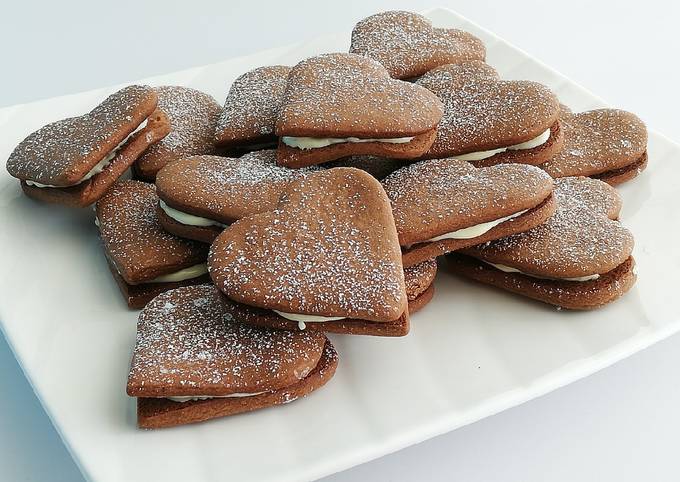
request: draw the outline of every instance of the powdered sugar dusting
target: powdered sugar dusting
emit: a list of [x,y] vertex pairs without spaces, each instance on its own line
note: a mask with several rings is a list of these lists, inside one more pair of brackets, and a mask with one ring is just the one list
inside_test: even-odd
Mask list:
[[437,137],[427,156],[432,157],[443,157],[509,146],[534,138],[552,126],[558,118],[559,104],[555,96],[544,85],[528,81],[501,81],[494,70],[482,62],[467,62],[456,65],[447,65],[433,70],[422,76],[416,83],[425,87],[437,95],[444,104],[444,115],[438,127]]
[[139,126],[151,112],[154,106],[152,89],[146,86],[132,85],[120,90],[109,97],[87,114],[54,122],[45,126],[31,134],[14,149],[7,162],[7,168],[10,174],[21,179],[28,179],[44,184],[64,186],[75,183],[107,154]]
[[314,170],[314,168],[292,169],[276,166],[276,150],[255,151],[238,158],[229,158],[213,156],[197,156],[181,160],[165,168],[158,176],[157,183],[160,197],[166,202],[179,208],[186,206],[197,210],[213,219],[231,222],[244,216],[273,209],[278,201],[280,194],[290,182],[303,177]]
[[352,156],[329,162],[320,165],[324,168],[343,167],[351,167],[363,170],[367,172],[380,181],[396,170],[408,164],[408,161],[366,155],[364,156]]
[[482,168],[476,168],[467,162],[453,159],[438,159],[419,162],[397,170],[382,181],[384,187],[392,205],[393,214],[402,245],[420,242],[445,233],[503,217],[537,206],[549,196],[552,188],[552,179],[538,167],[521,164],[505,164]]
[[315,173],[293,183],[284,194],[278,208],[273,212],[240,220],[220,235],[212,246],[209,261],[210,274],[218,287],[234,300],[247,304],[286,312],[348,317],[376,321],[390,321],[400,317],[406,301],[400,252],[387,202],[376,180],[358,170],[339,168]]
[[137,336],[128,383],[148,396],[219,395],[275,390],[293,384],[317,365],[327,338],[317,333],[285,331],[256,327],[237,322],[222,306],[213,285],[199,285],[171,290],[156,297],[141,312],[137,327]]
[[437,263],[435,259],[431,259],[406,268],[405,267],[404,272],[405,283],[408,300],[411,301],[415,299],[429,287],[435,278],[437,270]]
[[632,234],[616,220],[621,206],[620,196],[612,187],[598,180],[580,177],[555,179],[555,195],[557,203],[557,212],[545,223],[524,233],[514,235],[462,251],[481,259],[514,267],[531,274],[560,278],[584,276],[608,272],[623,263],[630,255],[633,245]]
[[97,203],[96,209],[99,228],[105,251],[120,273],[128,282],[133,281],[138,282],[147,280],[168,272],[203,262],[207,255],[207,249],[201,244],[179,238],[167,232],[161,227],[157,214],[158,199],[154,185],[130,180],[116,183]]
[[541,167],[554,177],[561,177],[579,175],[595,175],[618,169],[637,162],[646,150],[647,140],[647,132],[644,123],[635,115],[625,111],[613,109],[599,109],[575,114],[562,112],[560,119],[564,135],[565,144],[563,150]]
[[418,135],[434,128],[441,117],[442,107],[437,98],[425,89],[410,83],[390,79],[388,73],[378,62],[358,55],[336,53],[322,55],[304,60],[293,68],[290,74],[282,108],[277,122],[276,133],[280,136],[345,137],[386,138]]
[[219,143],[255,141],[259,138],[273,135],[276,121],[281,105],[290,67],[276,65],[257,68],[242,75],[232,84],[217,124],[215,137]]
[[368,17],[357,24],[352,33],[350,52],[367,56],[382,63],[394,78],[415,77],[439,65],[467,60],[485,60],[485,49],[481,41],[467,32],[455,29],[435,29],[427,18],[414,13],[402,11],[388,11]]
[[[177,86],[163,86],[155,89],[158,95],[158,108],[168,115],[171,125],[171,131],[167,136],[147,150],[144,157],[163,154],[165,163],[178,156],[201,154],[209,154],[214,152],[213,136],[217,119],[221,111],[219,104],[209,95],[194,89]],[[176,155],[168,158],[170,152]]]

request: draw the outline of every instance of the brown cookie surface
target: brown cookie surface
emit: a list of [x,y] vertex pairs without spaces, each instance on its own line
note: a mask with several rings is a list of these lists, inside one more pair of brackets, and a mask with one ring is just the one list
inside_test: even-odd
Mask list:
[[107,259],[109,270],[121,293],[128,307],[132,309],[142,309],[153,299],[161,293],[174,289],[186,286],[209,283],[211,278],[206,274],[198,277],[176,282],[151,283],[131,284],[127,283],[119,273],[111,261]]
[[[372,321],[363,319],[349,318],[319,322],[302,322],[291,320],[279,315],[272,310],[246,305],[232,300],[223,295],[222,300],[226,310],[242,322],[258,326],[283,330],[296,331],[303,331],[371,336],[398,337],[408,335],[410,328],[409,314],[405,311],[397,319],[389,321]],[[408,307],[412,306],[410,301]]]
[[276,165],[276,150],[251,152],[239,158],[229,158],[214,156],[195,156],[179,160],[168,165],[159,172],[156,182],[159,198],[169,206],[177,210],[225,224],[230,224],[245,216],[271,210],[275,208],[281,194],[290,183],[307,175],[311,171],[307,169],[294,170]]
[[539,301],[572,310],[584,310],[595,309],[614,301],[627,292],[634,284],[636,280],[634,259],[630,257],[614,269],[593,280],[576,282],[565,280],[541,279],[515,273],[506,273],[492,267],[476,258],[458,253],[447,254],[447,266],[454,272],[479,282]]
[[[541,170],[533,166],[518,164],[503,164],[479,169],[466,162],[453,159],[438,159],[418,162],[394,172],[382,182],[391,203],[400,243],[404,248],[404,266],[410,266],[450,251],[532,228],[545,221],[555,211],[551,197],[554,181]],[[515,216],[488,228],[473,231],[474,227],[510,216]],[[447,239],[435,239],[459,231],[469,229],[469,234],[461,233]]]
[[425,307],[428,303],[432,301],[435,293],[435,289],[434,284],[431,284],[425,291],[412,300],[409,300],[408,306],[409,308],[409,314],[411,315],[419,311]]
[[639,160],[622,168],[604,172],[603,173],[591,176],[592,177],[603,181],[613,186],[617,186],[622,183],[630,180],[638,176],[643,171],[646,169],[648,162],[648,153],[645,151]]
[[160,224],[156,210],[158,200],[154,185],[136,181],[122,181],[115,184],[96,204],[96,213],[101,237],[106,256],[126,283],[133,285],[149,282],[163,276],[204,263],[207,256],[207,247],[202,244],[181,239],[165,231]]
[[598,180],[582,177],[556,178],[554,194],[557,201],[557,211],[547,222],[529,231],[463,250],[461,252],[488,262],[508,266],[528,274],[553,278],[575,278],[610,272],[630,257],[634,243],[632,234],[617,221],[621,206],[621,198],[614,188]]
[[299,151],[315,151],[314,163],[319,163],[350,155],[384,155],[389,158],[389,153],[375,152],[375,142],[352,142],[352,152],[338,153],[336,144],[327,147],[304,149],[286,143],[288,137],[382,139],[394,139],[420,136],[429,142],[392,144],[385,142],[379,143],[392,145],[404,157],[417,157],[429,148],[430,140],[424,136],[434,131],[442,115],[442,105],[435,95],[423,88],[409,83],[391,79],[387,71],[377,62],[359,55],[335,53],[312,57],[297,64],[290,72],[282,106],[276,125],[276,133],[289,149],[279,151],[279,164],[288,165],[287,157],[292,149]]
[[375,156],[352,156],[329,162],[320,165],[321,168],[346,167],[351,167],[363,170],[367,172],[377,179],[382,180],[390,174],[405,165],[407,161]]
[[218,117],[221,111],[220,105],[209,95],[194,89],[177,86],[163,86],[154,89],[158,97],[158,109],[165,113],[170,121],[171,129],[170,133],[159,142],[149,147],[139,159],[134,164],[135,173],[138,178],[149,181],[154,181],[157,173],[163,166],[174,160],[194,155],[215,153],[214,138],[214,133]]
[[216,398],[178,403],[162,398],[137,398],[137,415],[139,428],[161,428],[200,422],[220,417],[234,415],[272,406],[286,404],[306,396],[326,384],[333,376],[338,364],[338,355],[331,343],[327,340],[322,356],[317,365],[306,377],[287,387],[249,397]]
[[277,135],[282,136],[389,138],[422,134],[435,128],[442,115],[442,105],[434,95],[426,89],[406,82],[391,79],[386,71],[378,62],[353,54],[334,53],[321,55],[304,60],[295,66],[290,73],[282,107],[276,126]]
[[599,109],[578,113],[561,110],[560,123],[564,133],[564,149],[540,167],[554,177],[583,176],[594,176],[606,181],[609,178],[614,179],[613,185],[623,181],[617,181],[623,173],[632,174],[624,180],[636,176],[646,165],[647,131],[644,123],[632,113],[615,109]]
[[409,302],[415,300],[429,288],[435,279],[437,271],[437,263],[435,259],[430,259],[413,266],[408,267],[404,269],[404,274],[406,291]]
[[127,386],[128,395],[138,397],[220,396],[238,393],[250,393],[275,390],[289,386],[303,378],[314,369],[322,355],[326,337],[319,333],[262,329],[238,322],[224,309],[215,286],[205,284],[164,292],[141,310],[137,326],[137,336]]
[[249,305],[289,313],[348,318],[380,322],[396,321],[406,310],[406,297],[399,244],[389,201],[379,182],[365,172],[350,168],[335,168],[311,174],[290,184],[281,197],[276,210],[244,218],[234,223],[218,237],[212,245],[208,262],[211,276],[217,287],[233,300]]
[[[337,363],[337,356],[330,342],[321,333],[284,331],[255,327],[238,322],[223,307],[219,299],[221,295],[211,284],[175,289],[160,295],[141,311],[137,327],[137,336],[127,386],[127,394],[138,398],[138,422],[141,427],[160,427],[194,422],[289,402],[324,384],[332,375]],[[174,401],[166,397],[196,397],[200,400]]]
[[403,11],[388,11],[373,15],[359,22],[352,31],[350,52],[371,58],[382,63],[393,78],[404,79],[419,76],[436,67],[445,64],[452,64],[464,61],[485,59],[485,47],[479,39],[464,31],[456,29],[434,28],[428,19],[419,14]]
[[275,141],[274,131],[276,122],[281,106],[290,68],[286,66],[277,65],[257,68],[242,75],[234,81],[227,96],[223,110],[219,118],[215,131],[215,140],[219,145],[228,146],[234,146]]
[[277,163],[292,168],[300,168],[339,159],[361,155],[387,157],[394,159],[407,160],[420,156],[416,152],[424,153],[435,139],[436,133],[434,129],[423,134],[414,137],[407,143],[367,142],[358,143],[346,142],[335,144],[325,147],[310,149],[303,149],[287,146],[283,141],[279,142],[277,150]]
[[123,141],[156,109],[158,95],[148,86],[132,85],[118,91],[111,95],[91,111],[84,115],[53,122],[32,133],[17,146],[7,161],[7,169],[11,175],[22,180],[28,180],[43,184],[63,187],[75,185],[100,161]]
[[109,189],[130,167],[134,162],[147,148],[160,140],[169,132],[170,126],[168,119],[163,112],[156,110],[147,120],[146,126],[135,132],[117,149],[109,155],[113,157],[110,162],[102,168],[101,172],[86,180],[70,187],[41,187],[28,184],[28,181],[20,181],[23,192],[30,197],[40,201],[60,204],[73,207],[85,207],[94,203],[102,197]]
[[444,104],[444,115],[438,127],[437,137],[425,157],[430,158],[455,157],[515,146],[537,138],[550,129],[549,136],[539,145],[528,149],[508,150],[496,153],[482,159],[469,159],[476,165],[488,165],[506,162],[515,162],[541,165],[562,149],[562,134],[558,126],[559,102],[553,93],[543,85],[528,81],[508,81],[500,80],[495,70],[483,62],[472,61],[439,67],[422,76],[416,83],[427,88],[438,96]]

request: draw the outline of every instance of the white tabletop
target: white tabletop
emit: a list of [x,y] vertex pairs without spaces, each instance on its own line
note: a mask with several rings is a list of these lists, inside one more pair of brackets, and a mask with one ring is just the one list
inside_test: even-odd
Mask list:
[[[132,80],[313,38],[323,33],[349,29],[357,20],[377,11],[394,8],[416,10],[439,5],[452,8],[533,55],[616,106],[638,113],[650,126],[676,140],[680,139],[680,123],[678,119],[680,68],[676,59],[680,38],[680,3],[657,0],[642,2],[570,0],[562,3],[523,0],[514,2],[444,1],[424,5],[416,2],[352,0],[330,3],[310,0],[290,2],[191,2],[174,8],[170,2],[110,2],[106,7],[83,1],[39,3],[35,1],[7,2],[0,17],[0,58],[3,62],[0,107]],[[680,362],[680,337],[676,336],[595,375],[509,411],[329,478],[336,481],[353,480],[579,481],[679,480],[680,466],[677,450],[680,428],[680,383],[676,372]],[[5,341],[0,339],[0,480],[77,481],[83,479],[32,392]]]

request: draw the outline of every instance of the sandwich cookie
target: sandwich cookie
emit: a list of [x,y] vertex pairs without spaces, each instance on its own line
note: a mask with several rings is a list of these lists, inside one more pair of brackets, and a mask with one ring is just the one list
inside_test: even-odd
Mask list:
[[436,139],[424,158],[438,158],[451,157],[472,162],[477,167],[505,163],[520,163],[536,165],[546,162],[562,149],[563,137],[559,121],[559,103],[554,94],[543,85],[528,81],[501,81],[495,70],[483,62],[472,61],[439,67],[422,76],[416,83],[437,94],[444,104],[444,115],[439,125]]
[[213,156],[195,156],[170,163],[159,172],[156,183],[159,200],[158,216],[163,227],[175,235],[204,242],[210,244],[226,226],[245,216],[275,209],[282,192],[291,182],[308,174],[310,169],[293,170],[276,165],[276,150],[252,152],[239,158],[229,158]]
[[204,285],[177,288],[159,295],[141,311],[137,326],[137,334],[127,386],[127,395],[137,398],[137,421],[140,428],[160,428],[193,423],[291,402],[308,394],[324,385],[334,374],[338,361],[337,355],[329,340],[321,333],[284,331],[246,325],[233,318],[222,306],[213,285]]
[[226,296],[225,306],[237,319],[253,324],[293,330],[304,330],[386,336],[404,336],[409,330],[408,313],[401,254],[389,201],[379,182],[365,172],[351,168],[335,168],[310,174],[290,184],[284,191],[275,210],[241,219],[220,234],[212,244],[208,260],[209,272],[215,284]]
[[194,155],[207,154],[214,154],[216,150],[213,138],[217,120],[222,107],[209,95],[194,89],[177,86],[162,86],[154,89],[158,96],[158,109],[168,116],[171,126],[171,132],[159,142],[149,147],[133,166],[136,178],[151,182],[155,180],[157,172],[165,165],[174,160]]
[[452,271],[481,282],[560,307],[579,310],[596,308],[613,301],[629,290],[635,282],[634,261],[631,255],[634,243],[632,234],[617,221],[621,206],[621,199],[615,189],[601,181],[583,177],[570,177],[555,180],[556,214],[545,223],[529,231],[466,249],[448,256],[448,265]]
[[232,148],[237,147],[247,149],[260,149],[276,147],[277,139],[274,133],[276,121],[280,110],[290,68],[286,66],[277,65],[257,68],[246,73],[237,78],[232,85],[226,99],[223,110],[218,120],[215,132],[215,140],[218,145]]
[[531,229],[546,221],[555,212],[555,203],[552,196],[553,180],[542,170],[534,166],[518,164],[506,164],[481,168],[476,168],[467,162],[453,159],[439,159],[418,162],[395,172],[383,180],[383,185],[390,199],[403,253],[403,264],[408,267],[449,252]]
[[456,29],[434,28],[428,19],[418,14],[402,11],[388,11],[373,15],[359,22],[352,31],[350,52],[371,58],[381,63],[394,78],[405,79],[417,77],[441,65],[473,60],[485,61],[485,47],[478,38],[464,31]]
[[635,177],[647,166],[647,131],[644,123],[634,114],[622,110],[610,109],[599,109],[573,114],[566,108],[561,109],[560,124],[564,133],[564,148],[541,167],[553,177],[582,176],[594,177],[613,185],[617,185]]
[[442,115],[442,105],[437,96],[420,86],[390,78],[388,72],[376,61],[354,54],[335,53],[322,55],[305,60],[295,66],[290,73],[282,107],[276,125],[276,133],[280,138],[278,150],[278,164],[289,167],[303,167],[354,155],[369,155],[402,159],[415,158],[425,154],[434,140],[438,123]]
[[404,269],[404,274],[406,290],[408,300],[409,314],[413,314],[422,308],[431,301],[434,295],[434,287],[433,283],[437,272],[437,263],[435,259],[430,259]]
[[110,269],[129,307],[139,309],[159,293],[181,286],[208,282],[206,259],[208,248],[203,244],[181,239],[165,231],[160,224],[157,214],[158,199],[154,185],[136,181],[129,180],[116,183],[96,204],[96,220]]
[[31,134],[16,147],[7,161],[7,169],[11,175],[21,180],[21,185],[25,194],[37,200],[77,207],[89,206],[103,196],[106,191],[133,163],[148,147],[159,141],[170,132],[170,124],[167,116],[157,109],[157,95],[151,87],[131,85],[113,94],[87,114],[54,122],[45,126]]

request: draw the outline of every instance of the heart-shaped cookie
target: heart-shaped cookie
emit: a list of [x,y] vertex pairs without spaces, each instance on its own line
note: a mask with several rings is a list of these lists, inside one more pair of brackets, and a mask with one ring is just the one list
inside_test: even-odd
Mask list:
[[505,164],[483,168],[476,168],[467,162],[453,159],[439,159],[419,162],[396,171],[382,181],[391,203],[400,243],[403,248],[403,262],[405,266],[411,266],[449,252],[530,229],[540,224],[553,214],[555,208],[552,196],[553,181],[545,172],[534,166],[518,164]]
[[421,15],[403,11],[388,11],[373,15],[359,22],[352,31],[350,52],[366,56],[382,63],[393,78],[404,79],[416,77],[440,65],[457,63],[468,60],[485,60],[485,47],[479,39],[464,31],[456,29],[434,28],[429,20]]
[[537,165],[545,162],[561,150],[563,141],[558,119],[559,115],[559,102],[553,93],[543,85],[528,81],[500,81],[496,71],[483,62],[474,61],[439,67],[422,76],[416,83],[437,94],[444,104],[444,115],[439,125],[435,141],[424,157],[429,158],[452,157],[469,161],[479,167],[503,163],[521,163]]
[[290,169],[276,165],[276,150],[254,151],[239,158],[230,158],[214,156],[194,156],[170,163],[159,172],[156,182],[160,202],[159,217],[164,229],[176,235],[209,243],[228,225],[245,216],[275,209],[282,191],[292,182],[310,173],[312,168]]
[[562,177],[583,175],[597,178],[613,185],[617,185],[638,175],[647,166],[647,131],[644,123],[632,113],[615,109],[600,109],[577,113],[573,113],[562,107],[560,118],[560,124],[564,134],[564,149],[540,167],[554,177]]
[[[348,332],[352,326],[361,326],[360,333],[402,335],[408,333],[407,304],[401,255],[389,201],[379,182],[365,172],[351,168],[335,168],[311,174],[290,184],[283,194],[275,210],[241,219],[220,234],[211,247],[209,258],[209,272],[217,287],[229,298],[241,304],[262,308],[269,316],[245,321],[270,325],[278,319],[283,327]],[[398,326],[398,331],[384,332]]]
[[208,282],[206,262],[208,249],[205,245],[179,238],[165,231],[160,224],[156,210],[158,199],[154,185],[137,181],[127,180],[116,183],[96,204],[96,219],[105,253],[111,271],[130,308],[141,308],[155,296],[164,291],[184,285]]
[[219,293],[212,285],[206,284],[175,289],[161,294],[145,307],[138,318],[136,339],[127,386],[128,395],[137,397],[139,427],[159,428],[196,422],[290,402],[306,395],[323,385],[333,376],[338,360],[334,348],[326,337],[319,333],[282,331],[251,326],[236,321],[222,306]]
[[227,96],[222,113],[219,118],[215,132],[215,139],[218,145],[233,147],[246,147],[261,148],[262,143],[275,145],[276,141],[274,134],[275,124],[281,107],[290,67],[277,65],[257,68],[245,73],[236,79],[232,85]]
[[169,133],[170,125],[167,116],[156,108],[158,99],[153,89],[147,86],[133,85],[115,92],[87,114],[54,122],[43,127],[30,135],[17,146],[7,161],[7,169],[11,175],[21,180],[21,186],[26,195],[39,200],[79,207],[88,206],[103,196],[106,191],[132,164],[149,146],[159,141]]
[[448,257],[454,271],[481,281],[545,302],[572,309],[586,309],[598,307],[619,297],[633,285],[635,278],[631,254],[634,242],[632,234],[617,221],[622,201],[614,188],[599,180],[583,177],[569,177],[555,180],[556,212],[548,221],[532,230],[463,250]]
[[422,87],[410,83],[392,79],[382,65],[375,61],[358,55],[337,53],[312,57],[296,65],[290,72],[282,106],[276,125],[276,132],[279,137],[278,163],[290,167],[302,167],[353,155],[373,155],[396,158],[414,158],[424,154],[433,141],[437,125],[442,115],[442,106],[437,96]]
[[207,154],[212,154],[216,152],[213,139],[216,123],[221,111],[221,107],[212,96],[194,89],[178,86],[163,86],[154,89],[158,96],[158,109],[167,115],[171,126],[171,132],[159,142],[149,147],[133,166],[136,177],[142,180],[153,182],[158,171],[165,165],[174,160],[194,155]]

